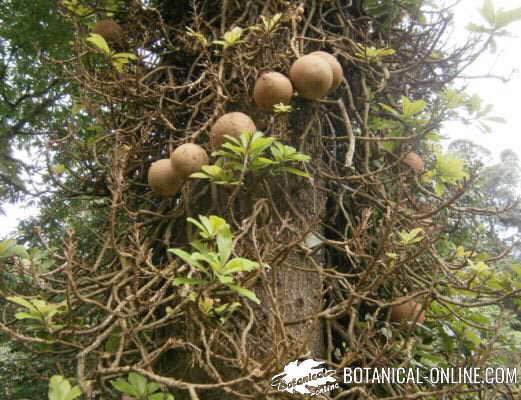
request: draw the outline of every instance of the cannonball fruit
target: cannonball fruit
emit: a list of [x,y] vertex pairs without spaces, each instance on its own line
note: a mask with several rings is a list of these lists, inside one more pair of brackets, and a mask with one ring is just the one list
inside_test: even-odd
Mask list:
[[312,55],[316,55],[327,61],[330,66],[332,70],[333,76],[333,81],[331,86],[330,91],[337,89],[341,83],[344,76],[342,67],[340,63],[338,62],[337,58],[330,54],[326,52],[322,51],[316,51],[309,54]]
[[253,133],[256,131],[256,127],[252,119],[246,114],[239,112],[233,112],[222,115],[214,124],[211,129],[210,135],[211,143],[214,148],[218,148],[223,144],[225,140],[224,136],[227,135],[237,138],[242,134],[248,132]]
[[181,175],[174,170],[170,159],[162,159],[154,162],[150,167],[148,173],[148,182],[153,192],[159,195],[167,197],[175,195],[180,189],[183,183],[183,179]]
[[257,80],[254,89],[253,97],[255,102],[258,107],[266,111],[273,111],[273,106],[280,103],[289,104],[293,93],[293,87],[290,80],[284,75],[278,72],[268,72],[261,75]]
[[[391,322],[412,322],[416,321],[420,324],[424,322],[425,318],[425,314],[422,310],[422,304],[421,304],[411,300],[401,304],[392,306],[391,309],[390,318]],[[404,300],[407,297],[400,297],[395,300],[396,301]]]
[[320,98],[326,95],[332,87],[333,81],[333,72],[329,63],[321,56],[309,54],[301,57],[294,62],[290,69],[289,76],[297,92],[303,97],[311,100]]
[[187,177],[191,174],[200,170],[203,165],[208,165],[209,161],[206,151],[199,145],[191,143],[186,143],[175,149],[171,154],[170,159],[173,170],[175,171],[184,177]]
[[99,21],[94,28],[92,32],[93,33],[101,35],[107,42],[117,42],[122,40],[124,35],[123,30],[118,23],[111,19],[105,19]]
[[417,153],[413,152],[410,152],[404,157],[403,162],[413,169],[416,174],[420,174],[424,170],[425,166],[425,164],[423,160]]

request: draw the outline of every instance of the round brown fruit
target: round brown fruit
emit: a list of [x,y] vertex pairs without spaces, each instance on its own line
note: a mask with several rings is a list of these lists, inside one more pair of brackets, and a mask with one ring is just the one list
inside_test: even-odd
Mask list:
[[332,91],[338,88],[342,81],[344,76],[342,67],[335,56],[323,51],[316,51],[309,54],[312,55],[316,55],[323,58],[330,66],[332,70],[333,76],[333,81],[331,86],[330,91]]
[[[398,305],[391,306],[391,311],[390,318],[391,322],[412,322],[416,321],[421,324],[425,321],[425,313],[422,309],[422,304],[410,300]],[[395,302],[401,301],[407,297],[400,297],[395,300]]]
[[301,96],[311,100],[320,98],[326,95],[332,86],[333,80],[333,74],[332,69],[329,64],[324,58],[317,55],[313,55],[309,54],[301,57],[294,62],[290,69],[289,75],[292,82],[297,91]]
[[99,21],[94,28],[92,32],[93,33],[101,35],[107,42],[117,42],[122,40],[124,35],[123,30],[118,23],[111,19],[105,19]]
[[228,135],[237,138],[242,134],[248,132],[253,133],[256,131],[256,127],[252,119],[246,114],[239,112],[232,112],[223,115],[218,119],[212,127],[210,133],[212,146],[216,148],[220,147],[225,141],[224,135]]
[[258,107],[266,111],[273,111],[273,106],[280,103],[289,104],[293,95],[293,87],[290,80],[284,75],[278,72],[268,72],[261,75],[257,80],[254,89],[253,98]]
[[171,154],[170,159],[173,170],[177,172],[184,177],[187,177],[191,174],[200,170],[203,165],[209,165],[209,160],[206,151],[199,145],[191,143],[185,143],[174,150]]
[[171,159],[162,159],[154,162],[150,167],[148,173],[148,182],[153,192],[159,195],[167,197],[175,195],[180,189],[183,183],[183,178],[172,167]]
[[424,170],[425,166],[425,164],[422,158],[416,153],[411,151],[404,157],[403,162],[413,169],[416,174],[420,174]]

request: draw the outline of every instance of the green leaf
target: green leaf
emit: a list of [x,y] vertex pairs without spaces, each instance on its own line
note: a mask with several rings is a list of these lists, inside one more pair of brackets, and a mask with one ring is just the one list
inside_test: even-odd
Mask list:
[[113,380],[110,382],[115,389],[123,393],[127,394],[131,396],[136,397],[140,396],[140,395],[137,390],[137,388],[135,388],[131,385],[124,379],[122,378],[118,378],[117,380]]
[[72,388],[68,380],[63,377],[64,376],[54,375],[49,382],[49,389],[48,396],[49,400],[73,400],[81,395],[81,389],[77,386]]
[[[242,146],[233,144],[229,141],[228,141],[221,145],[221,149],[224,149],[229,150],[233,153],[238,155],[241,156],[245,153],[245,149]],[[216,155],[226,156],[230,155],[226,152],[221,150],[221,151],[216,152]]]
[[172,283],[176,286],[182,285],[183,284],[187,284],[196,285],[208,283],[208,281],[206,280],[202,280],[194,279],[186,277],[185,278],[181,277],[179,278],[174,278],[172,281]]
[[455,158],[451,156],[438,155],[436,163],[436,168],[437,176],[444,182],[453,184],[460,180],[468,178],[469,174],[464,171],[464,161]]
[[119,333],[112,333],[106,341],[104,347],[105,351],[108,352],[116,352],[121,341],[121,334]]
[[270,159],[263,157],[258,157],[251,163],[252,167],[252,168],[257,169],[268,167],[272,165],[276,164],[276,162]]
[[393,108],[392,107],[382,103],[378,103],[383,109],[394,115],[399,115],[399,113]]
[[[214,237],[220,232],[222,232],[226,230],[229,230],[229,226],[223,218],[213,215],[212,214],[209,218],[203,217],[205,216],[200,216],[200,219],[206,227],[211,236]],[[204,222],[208,220],[208,223]]]
[[187,217],[187,221],[191,223],[197,227],[201,232],[205,232],[206,230],[206,228],[198,221],[193,218],[189,217],[188,219]]
[[124,69],[125,62],[123,62],[116,60],[112,60],[112,63],[115,69],[120,73],[122,73]]
[[232,244],[233,240],[232,235],[229,229],[223,229],[217,235],[217,243],[219,255],[219,259],[221,264],[225,264],[228,260],[231,254],[232,250]]
[[31,303],[27,300],[21,297],[6,297],[7,300],[20,305],[28,309],[32,312],[36,314],[38,311],[36,307]]
[[147,384],[147,386],[146,391],[147,389],[147,394],[151,394],[155,392],[160,389],[160,385],[158,383],[154,382],[151,382]]
[[25,312],[19,312],[15,314],[15,318],[19,320],[28,319],[32,319],[37,320],[43,322],[44,320],[42,316],[38,314],[33,314]]
[[475,346],[479,346],[481,343],[481,339],[475,330],[468,328],[464,330],[464,337],[475,345]]
[[519,264],[512,264],[511,267],[512,271],[515,272],[521,279],[521,265]]
[[16,245],[16,241],[12,239],[0,242],[0,258],[6,258],[14,256],[18,256],[24,258],[28,257],[29,255],[26,249],[22,246]]
[[278,103],[273,106],[273,111],[275,114],[279,114],[288,113],[292,111],[292,109],[293,109],[291,105],[284,104],[282,103]]
[[80,396],[81,396],[82,393],[80,388],[78,387],[80,386],[74,386],[69,392],[65,400],[73,400]]
[[308,155],[300,153],[298,153],[293,155],[292,155],[291,159],[295,161],[307,162],[308,161],[312,158]]
[[231,260],[224,267],[222,272],[225,274],[230,274],[234,273],[239,272],[251,271],[259,267],[258,263],[247,259],[238,257]]
[[256,134],[260,132],[257,132],[252,141],[250,145],[250,153],[252,157],[256,157],[262,153],[273,144],[274,140],[275,139],[271,138],[262,137],[262,134],[258,135]]
[[494,5],[492,0],[484,0],[483,4],[480,9],[479,11],[483,18],[492,25],[494,25],[495,21],[495,10]]
[[435,183],[434,190],[436,195],[440,197],[445,193],[446,187],[444,183],[440,181],[438,181]]
[[208,270],[201,264],[189,253],[181,249],[168,249],[168,251],[178,256],[179,257],[189,265],[194,267],[207,274],[208,274]]
[[144,395],[146,394],[147,380],[146,378],[139,374],[132,372],[130,372],[128,376],[128,380],[131,385],[135,388],[136,388],[140,396]]
[[13,254],[10,251],[10,249],[16,245],[16,241],[11,239],[9,240],[7,240],[0,242],[0,257],[9,257]]
[[251,300],[257,304],[260,304],[260,300],[258,298],[255,294],[255,293],[243,287],[235,285],[228,285],[229,288],[243,296]]
[[162,393],[155,393],[157,394],[153,394],[149,396],[148,396],[147,400],[165,400],[165,397],[166,395]]
[[219,273],[217,273],[216,276],[219,282],[226,285],[232,284],[234,281],[233,277],[227,275],[223,275]]
[[192,178],[209,179],[213,178],[212,177],[204,173],[200,172],[196,172],[194,173],[193,173],[188,177]]
[[[197,261],[203,261],[210,265],[213,271],[220,271],[221,267],[221,264],[219,260],[218,254],[214,253],[215,252],[201,253],[196,252],[192,253],[192,259],[193,259]],[[206,272],[206,269],[200,271],[205,272]]]
[[126,62],[129,62],[131,60],[137,60],[138,58],[135,54],[131,53],[127,53],[123,52],[124,53],[116,53],[112,55],[112,59],[114,60],[115,59],[126,60]]
[[310,178],[310,175],[307,173],[298,169],[290,167],[284,167],[280,169],[280,171],[287,172],[296,175],[301,176],[306,178]]
[[412,101],[406,97],[402,95],[402,105],[403,113],[405,117],[411,117],[423,111],[427,105],[427,104],[424,100],[420,100]]
[[239,27],[236,27],[230,31],[226,32],[223,37],[224,40],[216,40],[212,43],[217,44],[223,46],[224,50],[235,45],[241,42],[240,39],[242,35],[243,29]]
[[85,40],[91,43],[100,50],[107,55],[110,55],[110,49],[107,43],[103,37],[104,36],[98,35],[100,34],[91,33],[89,37]]
[[408,232],[403,231],[399,232],[399,233],[401,240],[404,245],[410,245],[418,242],[422,240],[423,240],[423,238],[420,234],[423,232],[423,228],[416,228]]
[[505,27],[515,21],[521,20],[521,7],[513,9],[504,11],[501,10],[496,13],[495,20],[495,28],[498,29]]

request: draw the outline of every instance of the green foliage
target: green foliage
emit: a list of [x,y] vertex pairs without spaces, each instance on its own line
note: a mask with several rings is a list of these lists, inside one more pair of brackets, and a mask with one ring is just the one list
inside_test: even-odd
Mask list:
[[282,17],[282,13],[278,13],[269,18],[262,16],[260,17],[262,22],[261,26],[265,33],[270,34],[272,33],[280,22]]
[[29,255],[26,249],[22,246],[16,244],[16,240],[7,240],[0,242],[0,259],[15,256],[24,257],[28,257]]
[[64,21],[57,8],[54,0],[4,0],[0,8],[0,91],[2,98],[0,105],[0,187],[0,212],[2,211],[1,203],[19,201],[26,197],[31,187],[30,178],[20,179],[23,172],[31,178],[37,166],[26,162],[20,158],[15,150],[21,150],[40,145],[49,132],[59,132],[63,125],[66,84],[58,79],[55,64],[42,62],[45,58],[54,59],[64,58],[71,54],[69,42],[72,38],[72,25]]
[[425,17],[421,11],[421,6],[425,0],[367,0],[363,2],[366,12],[371,16],[379,19],[383,29],[385,30],[389,29],[392,25],[399,24],[403,17],[403,12],[405,11],[410,15],[418,19],[419,21],[424,22]]
[[[61,4],[70,12],[75,15],[79,17],[86,17],[91,16],[95,13],[95,9],[87,5],[83,1],[79,0],[61,0]],[[124,0],[102,0],[98,2],[98,6],[103,8],[105,10],[107,17],[112,17],[124,4]]]
[[289,113],[293,110],[291,105],[288,105],[281,103],[277,104],[276,103],[273,107],[273,110],[275,114],[282,114]]
[[[488,133],[492,132],[492,129],[488,123],[506,123],[504,118],[492,115],[493,107],[491,104],[485,104],[482,98],[476,94],[471,94],[451,88],[448,88],[440,94],[441,105],[446,108],[448,119],[456,119],[466,124],[477,124],[478,128],[484,133]],[[465,112],[466,116],[462,115],[461,111]],[[450,112],[456,110],[459,112]]]
[[91,33],[89,37],[85,40],[93,45],[97,48],[104,54],[109,57],[112,64],[117,71],[121,73],[124,69],[124,66],[132,60],[137,60],[137,56],[135,54],[126,52],[119,53],[115,53],[111,50],[106,41],[100,34]]
[[259,263],[240,257],[230,258],[233,251],[233,236],[229,226],[224,219],[216,216],[199,216],[199,221],[191,218],[186,219],[198,228],[198,233],[202,240],[191,241],[191,246],[195,251],[189,253],[181,249],[169,249],[169,251],[177,256],[195,270],[202,274],[202,279],[194,279],[190,277],[178,277],[173,280],[174,285],[188,284],[193,286],[213,283],[217,283],[259,304],[261,302],[253,292],[235,283],[235,275],[242,272],[248,272],[259,268]]
[[366,59],[370,62],[378,62],[384,57],[393,55],[396,51],[394,49],[386,48],[365,47],[362,43],[357,45],[361,50],[354,55],[362,59]]
[[[378,103],[379,107],[392,115],[391,119],[378,116],[373,116],[370,120],[370,126],[372,130],[383,132],[384,136],[395,137],[399,137],[404,136],[413,129],[423,129],[428,122],[428,118],[426,110],[427,104],[426,100],[412,100],[405,96],[401,96],[401,110],[399,111],[389,105],[382,103]],[[389,140],[380,143],[380,147],[388,151],[394,151],[396,148],[396,141]],[[373,109],[376,111],[377,107],[373,105]]]
[[[220,150],[212,154],[219,157],[215,165],[202,167],[202,172],[198,172],[191,175],[192,178],[209,179],[212,183],[230,185],[241,185],[245,176],[249,173],[257,175],[264,174],[275,176],[284,173],[289,173],[305,177],[310,177],[307,173],[289,165],[296,162],[308,162],[310,157],[299,152],[294,148],[277,141],[273,138],[266,137],[260,132],[254,133],[243,133],[239,139],[227,136],[228,141],[222,145]],[[266,156],[268,150],[271,154],[271,159]]]
[[187,34],[187,35],[196,39],[204,48],[208,47],[209,44],[207,39],[206,38],[202,33],[194,31],[194,30],[189,27],[186,28]]
[[243,33],[243,29],[239,27],[235,27],[230,31],[226,32],[223,37],[223,40],[216,40],[212,43],[222,46],[224,50],[237,45],[237,44],[242,43],[241,38]]
[[448,185],[455,185],[460,181],[469,177],[468,173],[464,171],[464,161],[449,155],[438,154],[436,158],[436,163],[434,169],[431,170],[424,174],[423,179],[424,181],[433,183],[435,193],[439,196],[442,196],[445,192]]
[[137,56],[135,54],[131,53],[116,53],[111,56],[111,61],[115,69],[119,72],[123,72],[124,68],[124,66],[130,62],[131,60],[133,61],[137,60]]
[[412,100],[405,96],[401,96],[402,107],[401,112],[399,112],[393,108],[380,102],[380,106],[384,109],[404,122],[414,125],[420,125],[426,122],[425,120],[419,119],[420,115],[425,109],[427,105],[427,102],[423,100]]
[[128,380],[120,377],[120,378],[111,381],[112,386],[117,390],[137,400],[174,400],[174,396],[168,393],[158,392],[160,389],[160,385],[154,382],[150,382],[143,376],[134,372],[130,372],[128,376]]
[[56,375],[50,378],[49,385],[49,391],[48,396],[49,400],[73,400],[81,395],[81,390],[78,386],[72,387],[69,381],[62,376]]
[[44,300],[35,299],[31,300],[27,300],[21,297],[13,296],[15,297],[7,297],[6,299],[23,307],[27,310],[26,311],[15,313],[15,319],[22,320],[28,319],[37,321],[36,328],[44,327],[52,332],[62,326],[54,323],[53,319],[57,314],[65,312],[67,310],[67,306],[65,302],[55,303],[49,303]]
[[511,9],[507,10],[499,9],[496,10],[493,0],[484,0],[482,5],[479,10],[481,16],[486,21],[486,25],[473,23],[467,24],[467,29],[471,32],[481,34],[489,34],[489,39],[487,43],[492,52],[496,51],[497,44],[496,46],[495,38],[501,36],[508,36],[509,32],[503,28],[505,28],[514,22],[521,20],[521,7]]
[[90,43],[91,43],[100,50],[106,55],[110,55],[111,51],[105,39],[100,35],[95,33],[91,33],[89,37],[85,40]]
[[421,234],[424,230],[420,228],[416,228],[408,232],[402,230],[399,234],[401,240],[401,244],[408,246],[419,242],[423,240],[424,238]]

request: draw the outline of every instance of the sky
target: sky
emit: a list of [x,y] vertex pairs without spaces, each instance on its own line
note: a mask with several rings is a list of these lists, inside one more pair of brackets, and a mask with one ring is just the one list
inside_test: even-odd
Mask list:
[[[493,132],[488,134],[481,133],[476,127],[464,125],[460,123],[447,123],[442,133],[449,138],[446,143],[456,139],[469,139],[491,150],[495,162],[499,160],[499,154],[506,149],[513,149],[521,159],[521,20],[507,28],[515,37],[503,37],[498,40],[498,50],[495,54],[485,53],[463,74],[467,76],[480,76],[490,74],[501,76],[512,76],[508,84],[496,79],[477,79],[459,80],[457,84],[466,84],[468,92],[478,94],[487,103],[494,104],[494,110],[492,114],[507,119],[507,124],[492,124]],[[469,22],[480,23],[484,22],[477,11],[483,0],[462,0],[455,9],[454,22],[454,32],[452,36],[455,40],[464,40],[469,34],[464,28]],[[20,220],[28,216],[37,214],[37,209],[20,205],[5,205],[6,215],[0,215],[0,239],[6,237],[13,231]],[[521,7],[521,0],[492,0],[497,8],[510,9]]]
[[[495,157],[495,161],[499,161],[498,157],[502,150],[513,149],[521,159],[521,21],[517,21],[507,28],[515,37],[501,37],[498,41],[498,50],[496,54],[486,53],[482,54],[476,63],[463,74],[469,76],[481,76],[489,74],[500,76],[511,76],[511,80],[506,84],[497,79],[479,79],[459,80],[459,82],[468,84],[468,92],[477,93],[485,102],[495,105],[493,115],[501,116],[506,119],[507,124],[492,124],[493,131],[489,134],[482,134],[477,128],[466,126],[462,124],[447,124],[443,133],[452,140],[462,138],[471,140],[491,150]],[[482,23],[482,19],[477,11],[483,0],[463,0],[455,10],[455,36],[463,38],[467,35],[464,28],[469,22]],[[497,9],[502,8],[506,10],[521,7],[521,0],[493,0]]]

